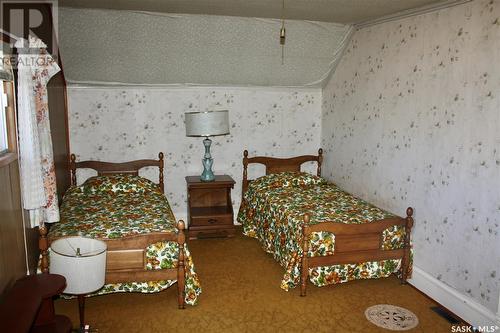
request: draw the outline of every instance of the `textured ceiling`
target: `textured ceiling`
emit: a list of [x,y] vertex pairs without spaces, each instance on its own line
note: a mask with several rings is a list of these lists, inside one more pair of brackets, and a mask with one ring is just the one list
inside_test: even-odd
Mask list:
[[[59,0],[59,5],[71,7],[132,10],[171,13],[200,14],[268,18],[280,18],[282,14],[282,0],[143,0],[139,1],[135,0]],[[362,22],[403,11],[442,2],[444,0],[285,0],[285,19],[333,22],[348,24]]]
[[176,85],[306,87],[320,87],[333,72],[354,29],[353,24],[359,27],[381,22],[392,18],[424,12],[471,0],[285,0],[286,12],[286,44],[284,49],[285,61],[281,63],[282,48],[279,43],[281,0],[59,0],[59,35],[61,55],[68,81],[73,84],[140,85]]
[[59,9],[59,32],[61,56],[68,81],[74,84],[132,84],[165,85],[270,86],[320,86],[341,55],[340,50],[349,38],[350,26],[333,23],[290,20],[286,23],[287,35],[284,64],[281,64],[281,48],[279,42],[280,20],[272,19],[206,15],[170,14],[151,13],[117,10],[79,9],[65,7]]

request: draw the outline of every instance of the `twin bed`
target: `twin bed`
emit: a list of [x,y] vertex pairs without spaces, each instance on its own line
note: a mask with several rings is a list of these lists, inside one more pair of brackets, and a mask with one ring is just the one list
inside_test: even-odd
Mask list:
[[[61,221],[52,225],[48,234],[46,228],[41,228],[40,247],[42,256],[41,265],[42,272],[48,272],[49,246],[51,242],[62,237],[81,236],[103,240],[107,245],[107,255],[105,285],[97,294],[130,291],[148,293],[161,291],[177,283],[179,309],[186,304],[195,305],[201,289],[185,239],[183,222],[176,222],[167,199],[164,195],[163,170],[163,153],[159,153],[159,160],[139,160],[123,163],[112,163],[93,161],[76,162],[76,155],[71,155],[70,165],[71,175],[71,186],[65,194],[60,210]],[[139,170],[145,167],[159,167],[159,184],[138,176]],[[78,168],[89,168],[97,171],[98,176],[89,178],[81,185],[77,187],[76,172]]]
[[[265,251],[273,255],[285,270],[281,285],[282,289],[288,290],[301,284],[301,295],[305,297],[308,278],[317,287],[360,279],[386,277],[395,272],[404,283],[411,272],[411,252],[410,235],[413,224],[413,209],[408,207],[405,218],[397,217],[347,193],[321,178],[322,150],[316,155],[307,155],[284,159],[267,157],[248,157],[248,151],[244,150],[242,187],[243,197],[237,220],[243,225],[243,233],[260,241]],[[255,163],[265,165],[267,175],[253,180],[248,180],[248,166]],[[317,162],[317,176],[300,172],[302,163]]]
[[[260,241],[265,251],[272,254],[285,270],[280,287],[285,290],[301,285],[301,295],[305,297],[308,278],[317,287],[360,279],[386,277],[395,273],[405,282],[411,272],[411,250],[410,235],[413,224],[413,209],[409,207],[404,218],[393,215],[347,193],[321,178],[322,152],[321,148],[316,155],[306,155],[290,158],[248,157],[248,151],[244,150],[242,188],[243,194],[238,220],[243,226],[243,233]],[[163,154],[159,153],[159,160],[140,160],[124,163],[111,163],[92,161],[76,162],[75,154],[70,156],[71,186],[65,195],[61,208],[61,221],[53,225],[48,233],[44,227],[40,229],[41,270],[48,273],[49,244],[58,238],[78,235],[103,240],[108,246],[105,285],[97,294],[126,291],[132,291],[149,293],[164,290],[177,282],[179,308],[184,308],[184,304],[195,304],[201,289],[185,239],[183,221],[177,223],[166,198],[163,194]],[[154,183],[138,176],[139,169],[152,166],[159,168],[159,184]],[[77,187],[76,171],[79,167],[97,170],[98,176],[90,178]],[[248,180],[248,168],[249,164],[264,164],[267,175],[253,180]],[[317,176],[301,172],[301,165],[308,162],[317,162]]]

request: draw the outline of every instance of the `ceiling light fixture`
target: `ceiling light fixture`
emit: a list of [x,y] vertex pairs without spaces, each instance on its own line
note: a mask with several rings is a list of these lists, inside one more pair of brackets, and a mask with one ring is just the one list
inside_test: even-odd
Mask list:
[[280,36],[281,54],[281,63],[283,66],[284,62],[284,49],[286,38],[285,21],[284,17],[285,7],[285,0],[283,0],[282,3],[282,14],[281,23]]

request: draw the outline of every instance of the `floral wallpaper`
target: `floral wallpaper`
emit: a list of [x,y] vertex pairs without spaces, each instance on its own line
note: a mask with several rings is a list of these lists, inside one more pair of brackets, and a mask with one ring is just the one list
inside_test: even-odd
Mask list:
[[450,286],[496,312],[499,296],[500,272],[500,68],[500,1],[478,0],[460,6],[362,29],[355,33],[336,72],[323,90],[322,105],[322,144],[325,149],[325,175],[345,189],[394,213],[403,214],[408,205],[414,206],[416,223],[414,229],[415,265]]
[[[119,162],[145,158],[157,158],[159,150],[165,152],[165,192],[178,219],[186,217],[186,191],[185,176],[201,174],[204,149],[201,138],[185,136],[184,113],[192,111],[229,109],[230,135],[213,137],[212,154],[214,161],[213,169],[216,174],[230,174],[236,182],[232,195],[235,213],[239,206],[241,195],[242,161],[244,149],[248,149],[251,157],[257,154],[285,157],[300,154],[310,154],[316,152],[320,146],[321,104],[321,89],[222,88],[83,87],[69,87],[69,104],[70,145],[79,160],[90,159]],[[261,176],[265,173],[262,167],[249,168],[249,177]],[[142,174],[157,182],[158,171],[150,169]],[[92,173],[87,172],[78,175],[79,181]],[[314,171],[314,165],[306,165],[305,170]]]

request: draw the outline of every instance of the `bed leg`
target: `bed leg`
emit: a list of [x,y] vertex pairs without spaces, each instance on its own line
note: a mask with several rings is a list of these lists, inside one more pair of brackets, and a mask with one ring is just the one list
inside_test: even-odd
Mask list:
[[39,248],[41,255],[41,269],[42,273],[47,273],[49,272],[48,253],[48,248],[47,229],[44,224],[43,226],[39,226]]
[[302,227],[302,234],[303,238],[302,249],[302,253],[301,276],[301,295],[302,297],[306,296],[307,283],[308,275],[308,258],[307,253],[308,255],[309,241],[309,226],[310,218],[309,214],[305,214],[304,219],[304,224]]
[[181,219],[178,224],[178,228],[179,232],[177,241],[179,250],[178,259],[177,278],[178,290],[178,305],[179,309],[185,309],[185,253],[184,246],[185,242],[184,227],[185,229],[184,223]]
[[401,277],[401,284],[406,284],[407,282],[408,273],[410,261],[410,252],[411,248],[410,237],[412,227],[414,222],[413,217],[413,207],[408,207],[406,211],[407,217],[406,216],[405,228],[404,251],[404,255],[402,259],[401,270],[402,268]]

